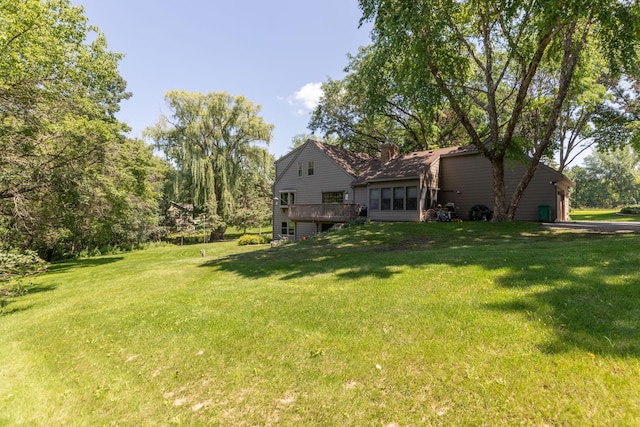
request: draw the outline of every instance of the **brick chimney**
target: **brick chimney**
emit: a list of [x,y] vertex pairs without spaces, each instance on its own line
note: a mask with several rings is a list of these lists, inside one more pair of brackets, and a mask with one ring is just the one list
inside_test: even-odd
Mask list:
[[380,156],[382,164],[385,164],[392,160],[398,156],[400,151],[398,146],[393,143],[390,142],[381,144],[381,154]]

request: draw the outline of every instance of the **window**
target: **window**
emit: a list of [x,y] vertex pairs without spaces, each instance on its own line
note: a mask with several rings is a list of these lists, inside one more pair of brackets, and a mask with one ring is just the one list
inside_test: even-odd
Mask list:
[[282,236],[286,236],[288,235],[293,236],[295,233],[295,223],[293,222],[289,222],[283,221],[281,224],[281,234]]
[[406,187],[406,205],[405,209],[408,210],[417,210],[418,206],[418,190],[417,186]]
[[330,203],[343,203],[343,192],[324,192],[326,193],[322,193],[322,202],[323,204]]
[[381,210],[391,210],[391,188],[382,188],[381,191]]
[[298,177],[302,177],[303,175],[303,165],[304,164],[300,163],[298,165]]
[[308,176],[310,176],[314,175],[314,163],[313,161],[309,161],[308,164]]
[[405,203],[404,205],[405,197],[405,188],[403,187],[397,187],[393,188],[393,210],[404,210],[405,208]]
[[291,205],[295,204],[295,193],[291,192],[281,192],[280,195],[280,203],[282,207],[287,207]]
[[419,198],[417,186],[398,186],[400,187],[386,188],[373,188],[369,189],[369,210],[373,211],[382,210],[407,211],[413,211],[418,210],[418,202]]
[[373,211],[376,211],[380,209],[380,189],[370,189],[369,196],[369,209]]

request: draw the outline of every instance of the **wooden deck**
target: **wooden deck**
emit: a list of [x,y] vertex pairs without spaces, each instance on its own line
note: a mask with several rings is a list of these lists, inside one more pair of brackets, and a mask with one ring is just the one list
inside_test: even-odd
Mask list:
[[331,203],[333,204],[297,204],[289,206],[288,211],[288,217],[290,221],[307,222],[331,222],[338,223],[347,222],[356,219],[360,216],[361,206],[355,203],[347,204]]

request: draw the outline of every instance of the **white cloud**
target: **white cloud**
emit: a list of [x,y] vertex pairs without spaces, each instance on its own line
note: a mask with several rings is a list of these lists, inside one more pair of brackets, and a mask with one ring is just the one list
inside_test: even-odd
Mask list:
[[298,107],[296,114],[298,115],[302,115],[313,110],[317,106],[322,95],[321,83],[307,83],[290,97],[288,98],[288,102],[290,105]]

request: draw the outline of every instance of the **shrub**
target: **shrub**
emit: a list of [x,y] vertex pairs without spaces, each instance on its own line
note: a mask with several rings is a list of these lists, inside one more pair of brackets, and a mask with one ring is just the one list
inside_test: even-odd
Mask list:
[[22,277],[38,273],[46,270],[48,264],[38,256],[36,252],[27,250],[21,253],[14,251],[6,252],[0,251],[0,282],[8,281],[13,278]]
[[249,234],[241,236],[238,240],[238,245],[242,246],[246,245],[250,245],[265,244],[270,242],[271,238],[264,235],[247,235]]
[[640,215],[640,206],[633,206],[631,207],[623,207],[620,211],[620,213],[625,214]]
[[0,251],[0,308],[2,308],[7,304],[6,297],[14,297],[24,295],[28,290],[21,282],[12,280],[19,278],[39,273],[45,271],[47,267],[47,263],[40,258],[34,251],[28,250],[22,253],[14,251],[6,252]]

